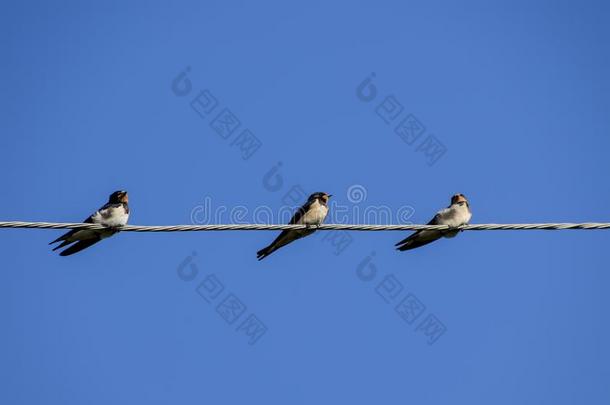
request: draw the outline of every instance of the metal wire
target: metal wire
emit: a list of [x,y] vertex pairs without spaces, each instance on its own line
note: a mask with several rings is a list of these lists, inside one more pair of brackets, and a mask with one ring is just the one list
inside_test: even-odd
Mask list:
[[[180,225],[158,226],[146,226],[128,225],[118,228],[121,232],[180,232],[205,231],[265,230],[292,230],[305,229],[328,230],[371,231],[394,231],[417,230],[446,230],[451,228],[446,225],[425,225],[411,224],[389,225],[345,224],[323,224],[318,226],[275,224],[216,224],[212,225]],[[531,223],[529,224],[478,224],[466,225],[455,229],[467,231],[505,230],[579,230],[610,229],[610,223]],[[11,221],[0,221],[0,228],[28,228],[51,229],[89,229],[94,230],[107,229],[102,225],[96,224],[74,223],[27,222]]]

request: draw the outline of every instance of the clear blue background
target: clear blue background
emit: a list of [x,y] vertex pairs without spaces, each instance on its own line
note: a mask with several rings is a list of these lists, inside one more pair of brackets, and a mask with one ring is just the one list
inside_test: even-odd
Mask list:
[[[133,224],[189,224],[192,209],[209,197],[214,205],[281,208],[283,196],[293,184],[334,194],[336,202],[349,206],[345,190],[357,183],[367,188],[366,204],[415,207],[414,222],[424,223],[458,191],[468,195],[477,222],[609,221],[608,151],[610,145],[609,10],[605,2],[477,2],[310,2],[306,5],[210,1],[166,4],[109,2],[102,6],[41,2],[3,3],[1,16],[0,107],[2,195],[1,220],[80,221],[101,205],[116,188],[130,191]],[[0,230],[1,404],[211,403],[325,403],[606,404],[610,402],[610,330],[607,323],[610,248],[608,231],[467,232],[415,251],[398,254],[392,246],[408,232],[352,233],[353,243],[338,256],[322,232],[281,250],[259,263],[254,253],[271,241],[277,232],[121,234],[73,257],[58,257],[47,245],[61,230]],[[207,88],[264,143],[260,150],[247,161],[188,106],[193,94]],[[375,113],[375,105],[391,93],[447,147],[447,153],[432,167],[414,146],[407,145]],[[228,323],[196,293],[197,284],[212,273],[249,308],[269,329],[255,345]],[[408,326],[376,292],[376,286],[391,273],[425,305],[448,329],[432,346],[414,324]],[[373,71],[379,99],[367,104],[356,97],[356,86]],[[188,65],[194,93],[178,98],[171,90],[172,80]],[[284,187],[275,193],[263,187],[263,176],[280,160]],[[197,278],[189,283],[177,277],[177,266],[196,251]],[[373,250],[377,276],[371,283],[358,279],[356,268]]]

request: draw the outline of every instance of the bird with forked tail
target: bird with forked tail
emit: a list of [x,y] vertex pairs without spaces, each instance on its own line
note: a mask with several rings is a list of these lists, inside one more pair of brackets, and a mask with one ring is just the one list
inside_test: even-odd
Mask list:
[[[456,194],[452,196],[450,206],[438,212],[427,225],[447,225],[452,228],[456,228],[460,226],[468,224],[472,216],[468,200],[463,194]],[[458,234],[459,230],[453,229],[447,230],[420,230],[415,232],[405,239],[396,244],[397,250],[404,251],[414,249],[426,245],[443,237],[450,238],[454,237]]]
[[66,233],[50,243],[51,244],[56,243],[61,241],[62,243],[55,247],[52,251],[71,245],[66,249],[60,252],[60,256],[68,256],[87,248],[102,240],[111,236],[118,232],[120,227],[126,225],[129,217],[128,195],[126,191],[116,191],[110,195],[108,202],[93,214],[83,221],[85,223],[96,224],[100,224],[108,228],[106,229],[97,230],[83,229],[75,229]]
[[[288,224],[321,225],[325,219],[328,213],[328,204],[329,198],[333,196],[323,192],[317,192],[310,195],[306,203],[296,211],[296,212]],[[314,233],[316,229],[300,229],[298,230],[283,230],[277,238],[268,246],[257,252],[258,261],[263,259],[278,249],[296,240]]]

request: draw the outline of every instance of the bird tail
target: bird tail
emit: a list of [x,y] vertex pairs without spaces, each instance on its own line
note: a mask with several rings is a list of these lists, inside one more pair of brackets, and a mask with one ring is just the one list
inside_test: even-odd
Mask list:
[[395,244],[395,245],[399,251],[405,251],[417,248],[428,244],[440,238],[442,235],[434,235],[425,230],[423,231],[419,231],[414,233],[408,237]]
[[[73,243],[73,241],[63,240],[62,243],[53,248],[52,250],[55,251],[68,245],[72,243]],[[59,241],[63,239],[59,239],[55,241],[50,243],[51,244]]]
[[69,256],[89,247],[103,239],[100,237],[84,240],[79,241],[68,248],[61,252],[60,251],[60,256]]
[[49,245],[51,245],[57,242],[64,240],[63,237],[64,237],[63,235],[54,240],[49,243]]
[[272,244],[262,249],[257,252],[257,258],[259,261],[263,259],[269,255],[276,250],[276,247]]
[[405,251],[417,248],[428,244],[434,241],[433,240],[421,241],[419,241],[411,240],[399,246],[397,243],[397,250],[401,251]]
[[72,236],[75,232],[75,230],[72,230],[60,236],[56,239],[49,243],[49,245],[53,244],[57,242],[64,241]]

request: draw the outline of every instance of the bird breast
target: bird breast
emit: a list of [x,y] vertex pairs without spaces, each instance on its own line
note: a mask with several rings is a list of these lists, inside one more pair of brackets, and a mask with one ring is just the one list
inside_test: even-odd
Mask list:
[[450,218],[448,218],[447,224],[455,227],[463,225],[469,222],[472,215],[469,209],[466,205],[455,205],[451,211]]
[[127,224],[129,215],[125,209],[123,205],[118,207],[110,207],[99,211],[94,215],[93,220],[95,223],[99,223],[106,226],[113,227],[123,226]]
[[322,204],[317,201],[311,204],[311,205],[307,211],[303,216],[302,221],[305,224],[312,225],[316,225],[321,224],[324,220],[328,212],[328,207]]

